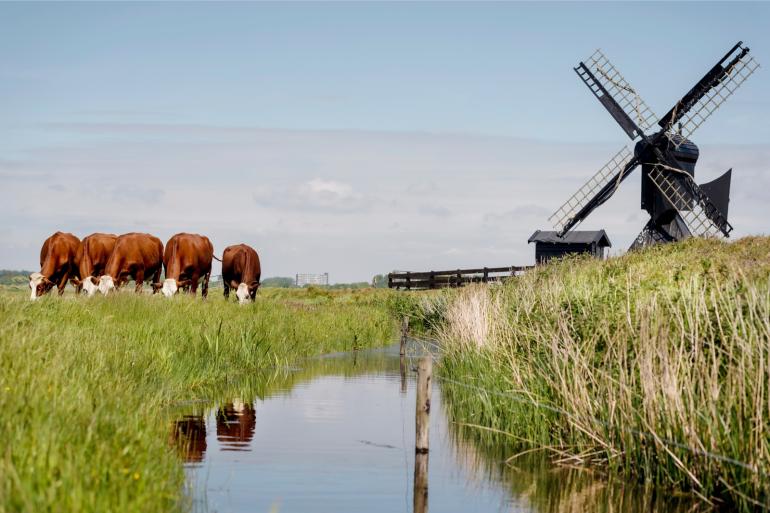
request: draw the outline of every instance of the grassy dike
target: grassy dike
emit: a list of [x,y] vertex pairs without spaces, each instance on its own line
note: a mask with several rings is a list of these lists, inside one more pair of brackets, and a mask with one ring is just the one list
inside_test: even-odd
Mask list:
[[384,344],[393,340],[395,325],[387,310],[387,293],[360,291],[333,293],[321,290],[272,291],[265,289],[255,304],[243,307],[223,301],[218,293],[205,302],[182,296],[171,299],[122,293],[108,298],[47,297],[36,303],[29,302],[27,291],[0,291],[0,511],[93,511],[104,512],[185,510],[188,505],[183,495],[183,473],[179,455],[169,442],[172,416],[178,402],[223,394],[228,385],[250,380],[260,370],[285,365],[307,356]]
[[446,350],[439,375],[493,392],[486,393],[445,382],[441,384],[456,422],[479,430],[503,433],[519,452],[538,448],[569,464],[603,468],[611,475],[621,475],[672,488],[691,491],[708,501],[746,511],[770,504],[770,238],[754,237],[727,243],[699,239],[655,248],[604,261],[571,259],[545,266],[501,287],[470,287],[460,292],[413,299],[413,312],[423,312]]

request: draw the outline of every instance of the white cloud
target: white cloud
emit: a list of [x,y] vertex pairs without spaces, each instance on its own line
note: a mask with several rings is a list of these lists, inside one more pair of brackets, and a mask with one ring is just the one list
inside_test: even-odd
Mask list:
[[[93,231],[149,231],[164,240],[180,230],[209,234],[218,253],[227,245],[246,241],[259,250],[266,276],[329,271],[332,281],[367,280],[374,274],[395,269],[432,269],[523,264],[534,261],[534,250],[525,240],[537,229],[549,229],[547,217],[617,151],[619,145],[580,145],[454,134],[274,130],[234,127],[121,124],[114,129],[122,137],[115,139],[110,125],[100,125],[92,135],[82,127],[43,127],[71,134],[79,142],[39,148],[13,157],[13,166],[1,175],[0,210],[0,268],[34,268],[43,239],[60,228],[84,236]],[[735,228],[734,236],[770,232],[770,145],[714,146],[703,145],[696,178],[699,183],[711,180],[730,167],[734,167],[730,219]],[[627,247],[647,220],[639,205],[640,173],[627,179],[616,195],[590,216],[581,229],[606,228],[616,251]],[[27,194],[32,184],[40,194]],[[62,191],[48,189],[63,184]]]

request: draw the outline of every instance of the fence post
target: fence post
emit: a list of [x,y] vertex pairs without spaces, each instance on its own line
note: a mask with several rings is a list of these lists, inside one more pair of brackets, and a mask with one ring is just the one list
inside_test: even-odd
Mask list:
[[410,273],[408,270],[406,273],[406,288],[407,290],[411,290],[411,282]]
[[431,355],[426,355],[419,360],[417,374],[416,407],[416,432],[415,449],[417,454],[427,454],[429,450],[429,420],[432,384],[432,359]]
[[400,350],[400,356],[402,357],[406,355],[405,348],[408,336],[409,326],[409,316],[404,316],[402,323],[401,329]]
[[463,282],[462,281],[462,276],[461,271],[459,268],[457,271],[457,287],[461,287]]
[[488,275],[489,275],[487,267],[484,267],[483,276],[483,282],[486,283],[488,282]]
[[435,272],[431,270],[430,272],[430,276],[429,281],[430,279],[429,287],[431,290],[436,288],[435,283]]

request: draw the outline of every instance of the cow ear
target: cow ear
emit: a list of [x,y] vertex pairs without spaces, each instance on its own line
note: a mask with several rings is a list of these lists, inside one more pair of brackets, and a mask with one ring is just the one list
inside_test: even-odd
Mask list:
[[78,287],[82,285],[83,281],[77,278],[73,278],[69,281],[71,281],[71,283]]
[[98,277],[90,276],[89,278],[90,280],[93,284],[98,286],[100,283],[100,279],[102,278]]
[[152,284],[153,291],[157,292],[159,290],[163,287],[162,283],[152,283],[151,286]]

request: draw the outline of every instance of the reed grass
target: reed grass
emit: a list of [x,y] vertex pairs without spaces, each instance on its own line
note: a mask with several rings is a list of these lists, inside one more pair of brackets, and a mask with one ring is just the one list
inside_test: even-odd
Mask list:
[[395,327],[382,295],[347,292],[319,296],[312,291],[302,290],[283,295],[261,294],[255,304],[242,307],[213,295],[207,302],[179,295],[170,301],[158,296],[136,296],[127,292],[104,298],[47,297],[32,304],[24,291],[0,291],[0,512],[85,511],[109,512],[186,510],[190,505],[183,492],[183,472],[179,454],[169,443],[170,415],[179,401],[209,397],[224,385],[246,379],[267,368],[276,368],[310,355],[382,345],[393,340]]
[[750,237],[729,244],[711,240],[694,240],[636,252],[602,262],[585,258],[571,258],[542,267],[501,287],[470,287],[455,295],[442,295],[441,320],[433,326],[446,351],[439,374],[477,388],[471,389],[446,383],[443,389],[457,421],[507,433],[521,448],[548,447],[559,462],[604,469],[612,475],[632,476],[644,482],[689,491],[709,502],[741,510],[765,509],[770,500],[770,238]]

